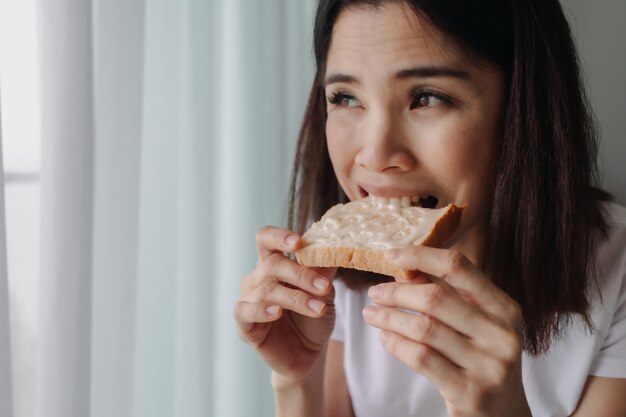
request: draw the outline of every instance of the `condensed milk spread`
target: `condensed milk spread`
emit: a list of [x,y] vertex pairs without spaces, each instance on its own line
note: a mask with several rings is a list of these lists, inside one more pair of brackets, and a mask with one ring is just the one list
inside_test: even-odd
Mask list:
[[436,221],[449,208],[445,207],[438,209],[427,209],[411,206],[411,197],[395,198],[388,198],[369,196],[363,199],[344,204],[337,205],[328,210],[319,221],[314,223],[302,237],[307,246],[340,246],[363,247],[383,250],[410,245],[419,245],[430,233]]

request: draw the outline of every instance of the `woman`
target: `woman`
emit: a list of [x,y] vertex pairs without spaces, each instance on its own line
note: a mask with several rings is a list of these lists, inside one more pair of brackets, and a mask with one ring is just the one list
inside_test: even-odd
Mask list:
[[373,195],[386,197],[429,196],[438,205],[468,203],[456,234],[440,249],[419,247],[389,251],[386,256],[400,268],[421,271],[420,278],[390,280],[358,273],[301,267],[282,253],[295,251],[302,243],[297,233],[268,226],[258,233],[259,266],[242,280],[241,297],[234,310],[240,337],[254,348],[271,368],[278,416],[323,416],[622,416],[626,414],[626,210],[606,201],[606,194],[594,189],[596,147],[593,127],[581,85],[574,46],[558,0],[464,1],[392,1],[324,0],[319,3],[315,28],[316,76],[299,141],[292,190],[291,227],[302,233],[309,222],[334,204]]

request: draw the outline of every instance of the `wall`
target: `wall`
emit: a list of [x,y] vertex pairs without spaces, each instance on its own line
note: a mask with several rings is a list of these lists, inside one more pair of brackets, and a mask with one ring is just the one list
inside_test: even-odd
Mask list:
[[581,54],[581,63],[586,74],[591,98],[601,131],[599,165],[601,169],[603,186],[612,193],[620,204],[626,205],[626,125],[626,50],[626,27],[623,23],[626,17],[626,0],[603,0],[599,1],[577,0],[561,0],[562,4],[568,17]]

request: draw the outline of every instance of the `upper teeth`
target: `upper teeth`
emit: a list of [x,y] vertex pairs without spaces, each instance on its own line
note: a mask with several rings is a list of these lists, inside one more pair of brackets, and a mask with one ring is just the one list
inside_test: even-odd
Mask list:
[[371,195],[369,196],[371,203],[379,208],[389,207],[388,208],[400,208],[410,207],[412,202],[417,203],[422,199],[429,198],[426,196],[419,196],[387,197],[380,197]]

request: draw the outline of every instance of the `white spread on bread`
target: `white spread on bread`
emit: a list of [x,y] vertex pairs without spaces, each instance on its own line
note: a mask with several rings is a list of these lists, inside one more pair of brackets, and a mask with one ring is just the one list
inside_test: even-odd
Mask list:
[[307,246],[345,246],[349,241],[349,246],[356,247],[365,247],[385,250],[390,248],[421,244],[425,237],[429,236],[430,232],[437,220],[449,208],[431,209],[411,206],[411,202],[419,201],[419,197],[384,198],[371,195],[363,199],[345,204],[336,205],[327,211],[319,221],[314,223],[302,237]]

